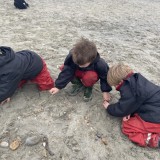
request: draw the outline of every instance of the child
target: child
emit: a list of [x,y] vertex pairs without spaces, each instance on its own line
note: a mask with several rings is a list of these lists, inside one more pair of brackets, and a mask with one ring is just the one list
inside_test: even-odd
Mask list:
[[29,4],[24,1],[26,0],[14,0],[14,6],[19,9],[27,9],[29,6]]
[[4,102],[8,102],[15,91],[18,87],[20,87],[29,80],[34,83],[38,84],[40,90],[48,90],[52,88],[54,83],[47,68],[46,63],[42,59],[40,56],[33,52],[28,50],[23,50],[15,53],[10,47],[6,47],[2,46],[0,48],[0,103],[3,104]]
[[63,88],[71,81],[73,84],[72,88],[69,94],[73,96],[78,94],[83,88],[84,90],[84,94],[83,98],[86,102],[91,100],[92,98],[92,89],[94,84],[100,79],[101,89],[102,93],[103,91],[103,96],[104,100],[109,100],[110,98],[109,94],[107,92],[111,91],[111,87],[107,84],[106,78],[107,74],[109,68],[106,62],[102,59],[97,51],[95,44],[87,39],[82,38],[76,43],[69,53],[65,60],[63,68],[56,81],[55,82],[55,88],[50,89],[50,93],[53,94],[57,93],[59,90]]
[[145,78],[139,73],[133,73],[133,70],[129,66],[122,64],[118,64],[111,67],[108,72],[107,79],[109,86],[115,86],[116,90],[120,91],[121,97],[118,102],[114,104],[110,104],[107,102],[104,103],[104,107],[108,110],[107,111],[110,115],[120,117],[124,117],[122,123],[122,132],[129,137],[132,142],[136,143],[140,146],[147,146],[155,148],[160,146],[160,87],[154,84]]

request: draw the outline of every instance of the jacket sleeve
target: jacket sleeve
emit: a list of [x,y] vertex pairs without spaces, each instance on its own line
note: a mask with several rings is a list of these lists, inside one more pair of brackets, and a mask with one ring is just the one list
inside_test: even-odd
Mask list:
[[55,87],[59,88],[57,89],[61,89],[63,88],[71,81],[74,76],[75,71],[76,67],[76,63],[75,65],[74,62],[73,62],[71,53],[69,53],[65,60],[64,64],[64,68],[63,69],[60,73],[58,77],[55,82]]
[[112,89],[110,85],[109,87],[109,84],[107,82],[107,75],[109,68],[108,64],[102,59],[101,58],[99,62],[97,62],[96,70],[98,74],[100,81],[100,85],[102,93],[103,92],[110,92]]
[[1,102],[8,98],[12,96],[18,87],[19,83],[21,78],[17,76],[19,75],[18,74],[16,75],[14,74],[13,76],[13,73],[8,74],[10,75],[1,75],[0,78],[0,102]]
[[140,107],[141,101],[137,100],[137,97],[130,88],[130,86],[129,85],[126,85],[122,86],[122,87],[120,91],[121,97],[117,103],[109,105],[107,109],[107,111],[110,115],[118,117],[122,117],[135,113],[138,109]]
[[122,117],[135,113],[135,112],[138,108],[138,104],[136,103],[136,99],[133,97],[129,99],[121,98],[117,103],[109,105],[109,108],[108,106],[107,111],[110,115],[118,117]]

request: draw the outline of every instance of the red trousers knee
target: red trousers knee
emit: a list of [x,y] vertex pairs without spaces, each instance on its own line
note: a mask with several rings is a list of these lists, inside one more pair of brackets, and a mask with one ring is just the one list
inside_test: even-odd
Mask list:
[[[76,70],[75,75],[75,77],[80,79],[84,86],[88,87],[92,87],[99,79],[98,74],[94,71],[84,71]],[[58,68],[62,71],[64,67],[64,65],[62,65]]]
[[[75,75],[75,77],[80,79],[84,86],[88,87],[92,87],[99,79],[98,74],[94,71],[84,71],[76,70]],[[64,67],[64,65],[63,65],[58,68],[62,71]]]
[[155,148],[158,147],[159,140],[160,134],[160,124],[152,123],[143,121],[138,114],[136,114],[127,121],[123,121],[122,124],[122,132],[126,135],[127,135],[130,140],[138,145],[143,147],[147,146]]
[[53,79],[52,79],[47,67],[47,66],[44,60],[42,58],[43,62],[43,68],[41,72],[33,79],[30,81],[37,84],[39,89],[39,90],[43,91],[41,90],[48,90],[54,87],[54,83]]
[[83,85],[87,87],[91,87],[97,82],[99,78],[98,79],[98,74],[94,71],[83,71],[77,70],[75,73],[75,77],[79,78],[83,84]]
[[[39,89],[39,90],[43,91],[41,90],[48,90],[54,87],[54,82],[52,78],[51,77],[46,65],[45,61],[42,59],[43,63],[43,68],[42,70],[34,79],[30,80],[31,82],[37,84]],[[20,84],[19,82],[19,87],[22,87],[26,82],[27,84],[27,80],[21,80]]]

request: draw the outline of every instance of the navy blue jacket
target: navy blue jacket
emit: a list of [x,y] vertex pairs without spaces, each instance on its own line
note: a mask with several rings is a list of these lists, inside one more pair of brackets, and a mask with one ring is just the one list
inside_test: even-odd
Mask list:
[[100,59],[100,55],[98,53],[96,58],[88,67],[84,68],[81,68],[76,64],[73,62],[71,51],[70,52],[66,58],[64,64],[64,68],[60,74],[59,75],[56,81],[55,80],[55,85],[58,89],[62,89],[63,88],[73,79],[75,72],[77,69],[83,71],[90,71],[90,70],[94,71],[98,74],[100,81],[101,87],[101,91],[104,92],[108,92],[112,90],[112,89],[108,84],[106,79],[109,68],[108,64],[101,58]]
[[14,6],[19,9],[27,9],[28,6],[29,8],[29,4],[24,1],[26,0],[14,0]]
[[121,98],[120,99],[117,103],[109,105],[109,107],[107,109],[108,113],[114,116],[121,117],[123,117],[131,114],[138,113],[138,114],[144,121],[149,122],[156,123],[160,123],[160,86],[158,86],[154,84],[145,78],[140,74],[139,73],[135,73],[129,78],[125,80],[119,91],[120,91]]
[[15,53],[10,47],[6,47],[2,46],[0,48],[0,102],[13,95],[13,94],[17,88],[20,81],[23,80],[30,80],[37,76],[39,74],[43,67],[43,63],[41,57],[39,56],[35,53],[31,51],[27,50],[20,51]]

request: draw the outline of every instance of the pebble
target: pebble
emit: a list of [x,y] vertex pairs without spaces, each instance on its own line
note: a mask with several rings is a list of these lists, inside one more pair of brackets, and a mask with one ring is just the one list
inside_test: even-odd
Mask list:
[[42,154],[44,157],[47,157],[47,153],[46,149],[43,149]]
[[10,145],[8,144],[10,143],[4,141],[0,142],[0,146],[4,148],[6,148]]
[[108,144],[107,141],[108,140],[104,137],[101,139],[103,144],[106,145]]
[[40,142],[41,138],[40,136],[31,136],[33,137],[28,137],[25,142],[26,145],[28,146],[32,146],[38,144]]
[[21,142],[20,141],[19,139],[15,139],[15,140],[11,142],[9,148],[10,146],[10,149],[14,151],[15,150],[19,147]]
[[97,132],[96,135],[98,138],[102,138],[103,134],[99,132]]

